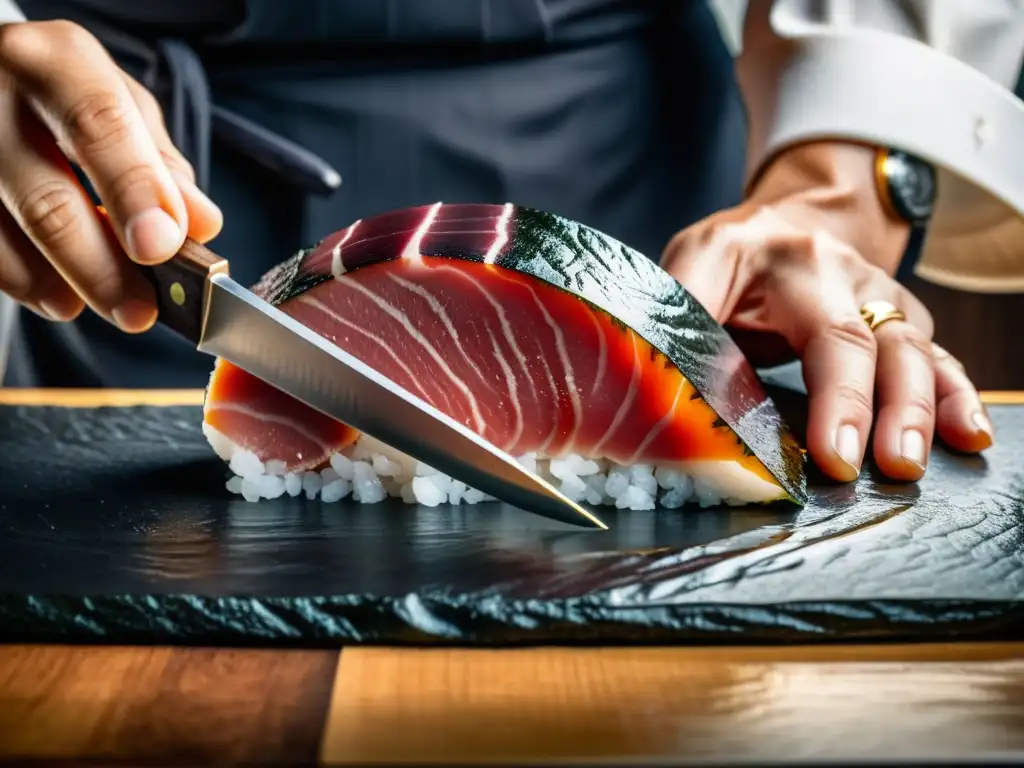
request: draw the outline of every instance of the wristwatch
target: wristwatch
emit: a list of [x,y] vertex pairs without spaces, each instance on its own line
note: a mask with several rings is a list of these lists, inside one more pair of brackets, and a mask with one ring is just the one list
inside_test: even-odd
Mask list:
[[936,191],[936,174],[933,166],[921,159],[904,152],[889,148],[878,148],[875,157],[875,177],[877,190],[883,205],[890,216],[905,221],[913,226],[922,226],[930,219],[934,206]]

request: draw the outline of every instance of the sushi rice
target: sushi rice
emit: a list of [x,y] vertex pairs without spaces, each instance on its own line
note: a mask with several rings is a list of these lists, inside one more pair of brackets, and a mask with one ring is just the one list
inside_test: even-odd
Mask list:
[[[433,507],[443,504],[475,504],[497,500],[364,434],[353,445],[331,456],[329,465],[318,471],[288,472],[284,461],[274,460],[261,461],[253,452],[241,448],[205,421],[202,430],[216,453],[227,462],[233,475],[226,483],[227,490],[251,502],[288,496],[333,503],[350,498],[357,503],[376,504],[390,497],[402,499],[406,503]],[[594,460],[573,454],[548,460],[527,454],[516,458],[519,463],[554,485],[573,501],[632,510],[649,510],[658,507],[675,509],[694,502],[702,507],[725,505],[737,506],[780,498],[780,489],[732,461],[704,461],[668,466],[641,464],[625,467],[605,459]]]

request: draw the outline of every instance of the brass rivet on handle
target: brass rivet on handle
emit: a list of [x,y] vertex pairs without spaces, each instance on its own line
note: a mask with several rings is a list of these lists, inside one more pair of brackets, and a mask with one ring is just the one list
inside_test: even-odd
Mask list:
[[169,294],[172,301],[176,304],[180,306],[184,304],[186,299],[186,294],[184,289],[180,282],[173,282],[169,288]]

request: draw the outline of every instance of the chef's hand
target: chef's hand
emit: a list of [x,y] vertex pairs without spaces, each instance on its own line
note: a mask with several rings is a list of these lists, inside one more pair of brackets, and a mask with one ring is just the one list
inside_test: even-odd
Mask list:
[[[98,41],[82,28],[68,21],[13,23],[0,28],[0,290],[50,320],[71,320],[87,305],[126,332],[140,332],[152,326],[156,316],[153,291],[136,264],[153,265],[172,257],[187,235],[204,242],[215,236],[223,223],[218,208],[195,186],[193,170],[172,143],[155,98],[115,64]],[[74,175],[69,160],[82,169],[109,214],[113,237]]]
[[[864,458],[878,400],[872,453],[879,468],[890,478],[914,481],[924,476],[935,431],[955,449],[976,453],[992,444],[992,428],[977,392],[960,364],[932,342],[933,320],[924,306],[893,278],[907,240],[908,228],[885,217],[872,183],[872,150],[863,147],[822,144],[791,150],[774,163],[742,205],[713,215],[679,233],[667,247],[661,263],[720,321],[727,325],[755,365],[774,365],[799,356],[809,395],[807,449],[823,472],[842,482],[856,479]],[[871,301],[886,301],[905,313],[906,320],[890,320],[871,330],[859,310]]]

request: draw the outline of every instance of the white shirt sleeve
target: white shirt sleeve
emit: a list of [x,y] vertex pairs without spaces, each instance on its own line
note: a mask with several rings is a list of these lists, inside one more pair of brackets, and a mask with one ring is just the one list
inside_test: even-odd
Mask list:
[[21,22],[26,20],[18,5],[12,0],[0,0],[0,25],[13,22]]
[[997,220],[1017,219],[1024,237],[1024,103],[1012,93],[1024,63],[1024,0],[710,0],[724,35],[737,57],[737,72],[749,113],[748,177],[753,177],[765,163],[786,147],[816,139],[846,139],[899,148],[929,160],[938,167],[938,198],[929,236],[934,251],[942,237],[987,232]]

